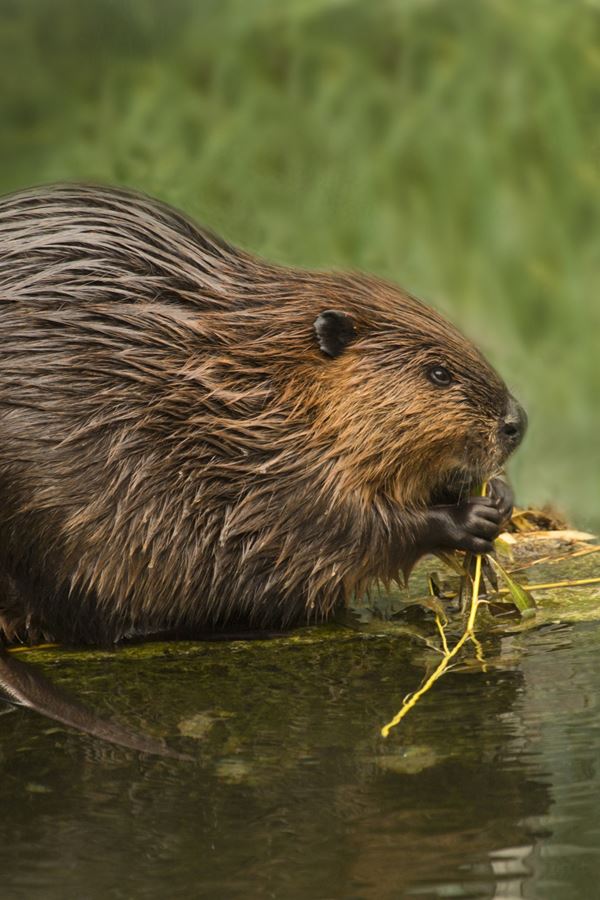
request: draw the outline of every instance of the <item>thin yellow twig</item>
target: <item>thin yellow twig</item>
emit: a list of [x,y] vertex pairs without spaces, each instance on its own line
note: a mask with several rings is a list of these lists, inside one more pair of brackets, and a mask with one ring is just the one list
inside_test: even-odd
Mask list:
[[600,577],[593,577],[595,578],[590,578],[575,580],[568,580],[551,583],[527,584],[524,585],[528,591],[560,588],[567,587],[574,587],[600,583]]
[[449,650],[447,642],[446,634],[443,626],[438,615],[435,616],[436,625],[440,634],[443,650],[444,655],[448,654]]
[[520,572],[527,569],[543,563],[554,564],[560,562],[568,561],[595,553],[600,552],[600,545],[596,545],[589,547],[589,546],[571,553],[560,556],[547,555],[519,565],[509,570],[510,575],[516,572]]
[[600,552],[600,545],[595,545],[586,547],[571,554],[563,557],[560,559],[567,560],[588,555],[595,553]]
[[415,705],[418,701],[444,673],[452,660],[459,652],[468,640],[472,638],[475,620],[479,603],[479,591],[481,575],[481,556],[476,556],[475,569],[473,579],[471,608],[465,632],[457,642],[452,649],[445,650],[444,657],[434,671],[418,690],[406,698],[401,709],[392,720],[381,729],[381,737],[387,737],[391,729],[399,723]]

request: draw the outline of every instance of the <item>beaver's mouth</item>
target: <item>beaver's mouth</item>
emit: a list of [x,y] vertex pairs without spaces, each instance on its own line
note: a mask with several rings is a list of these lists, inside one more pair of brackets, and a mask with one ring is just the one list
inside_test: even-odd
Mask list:
[[445,473],[443,477],[433,491],[430,501],[432,505],[440,505],[457,503],[477,493],[481,485],[485,479],[481,477],[479,471],[462,466],[456,466]]
[[479,493],[482,485],[493,477],[501,473],[504,460],[499,452],[493,452],[486,457],[476,460],[472,456],[465,462],[457,462],[441,474],[440,480],[432,494],[432,500],[433,504],[456,503]]

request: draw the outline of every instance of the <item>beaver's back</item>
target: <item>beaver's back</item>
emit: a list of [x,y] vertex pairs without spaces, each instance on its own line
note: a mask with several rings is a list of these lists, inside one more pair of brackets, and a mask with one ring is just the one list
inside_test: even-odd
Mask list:
[[112,302],[136,303],[159,298],[184,306],[212,309],[231,305],[240,294],[243,299],[245,279],[239,277],[249,258],[211,233],[202,229],[170,207],[129,191],[80,185],[57,185],[18,193],[0,199],[0,286],[3,301],[9,298],[49,306],[63,303]]
[[[236,250],[160,204],[127,192],[67,186],[26,192],[0,201],[0,563],[4,582],[4,614],[5,630],[31,638],[39,634],[70,640],[112,639],[136,631],[289,623],[306,615],[306,591],[297,586],[308,563],[295,562],[282,578],[264,576],[278,557],[297,555],[297,537],[286,546],[286,532],[306,500],[293,478],[302,449],[302,416],[296,425],[293,456],[271,472],[273,459],[289,454],[293,436],[280,429],[285,410],[273,402],[274,351],[263,360],[254,336],[270,330],[264,321],[290,292],[290,278]],[[277,508],[276,520],[264,511]]]

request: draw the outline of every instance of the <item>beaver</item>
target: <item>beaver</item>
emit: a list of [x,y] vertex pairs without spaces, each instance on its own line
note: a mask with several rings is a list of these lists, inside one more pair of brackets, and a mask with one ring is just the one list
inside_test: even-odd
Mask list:
[[[278,628],[322,620],[374,582],[402,579],[423,554],[447,549],[489,553],[512,504],[510,487],[497,475],[525,432],[526,414],[482,354],[442,316],[400,288],[369,275],[314,272],[274,265],[236,248],[163,203],[124,189],[64,184],[15,193],[0,200],[0,624],[6,640],[111,643],[138,634],[194,635],[210,631]],[[491,497],[469,496],[483,479],[491,479]]]

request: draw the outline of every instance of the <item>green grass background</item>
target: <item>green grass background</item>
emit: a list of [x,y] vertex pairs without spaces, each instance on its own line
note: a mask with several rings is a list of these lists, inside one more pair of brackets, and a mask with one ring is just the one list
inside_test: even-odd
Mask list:
[[45,181],[82,178],[130,185],[170,201],[246,248],[290,264],[370,270],[395,280],[442,309],[483,346],[530,413],[530,433],[511,467],[521,501],[554,503],[582,526],[600,527],[600,35],[600,0],[164,0],[0,0],[0,188],[3,192]]

